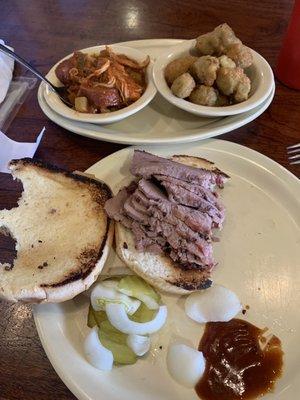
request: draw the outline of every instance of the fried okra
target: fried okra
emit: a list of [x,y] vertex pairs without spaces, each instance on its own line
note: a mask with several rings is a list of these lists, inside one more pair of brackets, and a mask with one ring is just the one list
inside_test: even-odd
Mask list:
[[218,71],[217,76],[216,82],[217,86],[221,93],[227,96],[233,95],[234,100],[237,102],[241,102],[247,100],[251,87],[251,83],[249,78],[244,74],[243,69],[238,67],[232,68],[221,67]]
[[198,58],[190,55],[188,55],[174,60],[167,65],[165,69],[165,78],[169,86],[173,83],[176,78],[188,71],[190,67],[197,59]]
[[248,99],[250,90],[251,90],[251,83],[249,78],[244,74],[241,78],[239,83],[237,86],[234,96],[235,101],[239,103],[240,102],[242,102]]
[[184,73],[175,79],[171,87],[171,90],[174,95],[180,98],[185,98],[189,97],[196,85],[194,80],[192,76],[188,73]]
[[218,98],[218,94],[217,90],[210,86],[200,85],[195,88],[192,92],[189,98],[189,100],[193,103],[200,105],[207,106],[215,106],[217,102]]
[[220,93],[218,93],[217,100],[217,101],[215,105],[219,107],[227,106],[231,104],[230,103],[229,97],[226,96]]
[[212,86],[214,83],[216,79],[217,73],[217,71],[219,67],[219,62],[218,58],[214,57],[207,55],[209,56],[203,56],[198,58],[196,62],[190,67],[190,71],[197,81],[207,86]]
[[250,49],[246,46],[241,43],[236,43],[231,45],[227,48],[226,53],[227,57],[228,57],[234,61],[237,67],[246,68],[250,66],[252,64],[253,60],[252,54]]
[[235,68],[236,66],[235,62],[232,59],[225,55],[223,55],[218,58],[220,66],[222,67],[231,68]]
[[241,40],[235,36],[235,32],[225,23],[218,26],[212,31],[200,36],[196,40],[195,50],[201,55],[196,57],[189,54],[181,57],[168,64],[164,72],[166,81],[174,95],[200,105],[221,107],[247,100],[251,89],[251,81],[244,72],[244,68],[249,67],[253,61],[252,50],[242,44]]
[[216,27],[213,31],[200,36],[196,40],[196,47],[198,51],[202,54],[207,55],[222,55],[229,46],[236,43],[242,43],[235,35],[232,29],[225,23]]

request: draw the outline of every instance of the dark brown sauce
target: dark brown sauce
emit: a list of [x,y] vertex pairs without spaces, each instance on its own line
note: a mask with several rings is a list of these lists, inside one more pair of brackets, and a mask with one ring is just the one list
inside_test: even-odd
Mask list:
[[245,321],[238,319],[234,319],[228,322],[213,322],[206,325],[204,334],[199,345],[199,350],[202,351],[206,360],[206,368],[203,376],[196,386],[196,391],[199,397],[204,400],[224,400],[247,399],[255,398],[264,394],[272,390],[276,379],[281,375],[283,362],[283,354],[280,341],[276,336],[272,336],[267,342],[263,336],[267,329],[260,329],[253,325]]

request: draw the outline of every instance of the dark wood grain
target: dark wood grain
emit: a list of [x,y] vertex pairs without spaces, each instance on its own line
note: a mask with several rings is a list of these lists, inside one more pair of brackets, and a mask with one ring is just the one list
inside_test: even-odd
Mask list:
[[[71,0],[51,0],[11,1],[0,0],[1,17],[0,36],[44,73],[58,60],[75,49],[106,43],[149,38],[192,38],[215,27],[225,21],[231,25],[244,42],[262,54],[274,68],[280,47],[283,34],[287,26],[293,3],[289,0],[252,0],[205,1],[189,0],[181,1],[169,0],[129,1]],[[7,303],[2,301],[0,307],[0,400],[36,399],[43,400],[54,399],[69,400],[75,398],[59,379],[49,362],[39,341],[33,320],[31,306]],[[35,89],[20,110],[7,132],[10,137],[22,141],[33,141],[42,127],[46,126],[46,132],[37,153],[37,157],[65,168],[83,170],[102,158],[121,148],[121,145],[110,144],[81,137],[68,132],[48,120],[39,109]],[[261,152],[287,168],[298,176],[300,168],[288,166],[285,147],[300,141],[300,92],[289,89],[277,82],[275,98],[268,110],[257,119],[248,125],[222,136],[223,139],[239,143]],[[10,208],[15,205],[22,188],[7,175],[0,174],[0,208]],[[5,257],[12,245],[7,239],[0,241],[0,253]],[[22,73],[18,66],[17,73]]]

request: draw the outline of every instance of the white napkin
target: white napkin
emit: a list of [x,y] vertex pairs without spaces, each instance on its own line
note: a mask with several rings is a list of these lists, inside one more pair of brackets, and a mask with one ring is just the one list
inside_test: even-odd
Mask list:
[[[0,52],[0,104],[2,103],[6,96],[12,77],[14,66],[14,60],[10,57],[6,55],[2,52]],[[0,43],[4,45],[5,45],[4,41],[0,39]],[[14,49],[8,46],[7,46],[10,50]]]
[[37,149],[42,138],[43,134],[45,130],[45,126],[37,137],[36,142],[32,143],[17,142],[7,137],[4,133],[0,131],[0,172],[10,173],[7,167],[10,160],[14,159],[18,159],[26,157],[33,157]]

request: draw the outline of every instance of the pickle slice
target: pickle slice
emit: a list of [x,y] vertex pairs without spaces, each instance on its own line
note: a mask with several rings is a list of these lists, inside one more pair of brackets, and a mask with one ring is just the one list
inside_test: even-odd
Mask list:
[[131,316],[129,316],[130,319],[136,322],[143,323],[152,320],[157,312],[157,310],[151,310],[143,303],[141,303],[141,304],[137,311]]
[[98,324],[97,323],[94,316],[93,310],[91,306],[91,304],[89,307],[87,321],[87,325],[89,328],[93,328],[93,327]]
[[96,324],[99,328],[101,323],[102,322],[108,319],[105,312],[103,311],[97,311],[93,310],[92,306],[90,304],[89,307],[87,321],[87,325],[89,328],[93,328]]
[[99,328],[101,323],[102,322],[108,319],[107,318],[105,311],[96,311],[92,309],[93,310],[93,314],[96,322]]
[[119,364],[133,364],[137,361],[137,357],[133,351],[125,344],[121,344],[114,340],[118,340],[120,339],[115,336],[117,334],[107,333],[104,331],[99,330],[99,338],[103,346],[110,350],[113,354],[114,358],[114,363]]
[[120,280],[118,284],[118,288],[119,292],[137,299],[141,301],[150,309],[158,309],[160,301],[160,295],[145,281],[141,278],[137,276],[127,275]]
[[113,341],[119,344],[123,344],[126,345],[126,343],[127,335],[121,332],[112,326],[108,320],[101,322],[100,327],[100,332],[103,332],[108,335],[109,338]]

